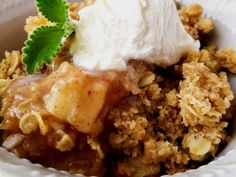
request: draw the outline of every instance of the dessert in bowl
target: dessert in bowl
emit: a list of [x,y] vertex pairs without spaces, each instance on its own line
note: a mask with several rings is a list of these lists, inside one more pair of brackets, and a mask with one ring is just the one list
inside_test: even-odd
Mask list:
[[[177,11],[173,1],[104,1],[98,0],[93,4],[70,4],[70,19],[73,23],[73,27],[66,23],[62,26],[58,26],[59,22],[46,19],[55,17],[49,17],[40,4],[47,1],[37,1],[42,12],[37,17],[28,17],[25,29],[29,35],[29,39],[23,51],[8,52],[0,65],[1,71],[2,120],[1,127],[3,134],[3,147],[22,158],[26,158],[35,163],[65,171],[87,175],[108,176],[149,176],[167,174],[172,174],[194,168],[206,163],[215,157],[221,147],[229,141],[229,134],[227,130],[233,117],[232,106],[233,94],[225,71],[235,73],[235,53],[231,48],[218,49],[212,46],[199,45],[213,29],[212,20],[201,17],[203,10],[200,6],[195,4],[188,7],[182,7]],[[42,55],[42,51],[49,51],[54,48],[53,54],[58,48],[55,42],[63,44],[59,52],[52,56]],[[62,32],[61,38],[56,35],[57,41],[52,43],[55,32]],[[47,35],[40,39],[44,30]],[[43,48],[50,42],[50,48]],[[42,64],[36,58],[46,61]],[[47,43],[40,44],[44,39]],[[80,10],[80,6],[87,6]]]

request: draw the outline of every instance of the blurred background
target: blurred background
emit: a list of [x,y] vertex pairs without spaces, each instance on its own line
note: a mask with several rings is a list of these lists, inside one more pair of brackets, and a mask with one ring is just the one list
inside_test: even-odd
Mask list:
[[36,14],[36,10],[34,7],[34,1],[32,0],[0,0],[0,51],[0,55],[1,59],[3,57],[6,50],[10,51],[11,50],[15,50],[22,46],[26,38],[26,34],[24,31],[24,26],[26,17],[30,15],[34,15]]
[[[3,58],[6,50],[10,51],[13,50],[18,50],[22,47],[25,40],[27,36],[26,37],[26,33],[24,30],[25,20],[28,16],[37,14],[35,5],[34,4],[34,0],[0,0],[0,58]],[[68,0],[71,2],[81,1],[79,0]]]

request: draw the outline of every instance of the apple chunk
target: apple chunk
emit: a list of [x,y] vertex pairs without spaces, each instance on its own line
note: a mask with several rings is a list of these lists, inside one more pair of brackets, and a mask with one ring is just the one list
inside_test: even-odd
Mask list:
[[[49,94],[45,98],[45,102],[48,112],[57,118],[70,124],[74,127],[79,131],[85,133],[91,133],[96,123],[98,117],[106,101],[106,97],[108,90],[108,83],[101,80],[96,79],[84,73],[77,69],[76,70],[69,65],[61,69],[61,71],[67,73],[55,83],[52,87]],[[60,69],[56,72],[60,72]]]

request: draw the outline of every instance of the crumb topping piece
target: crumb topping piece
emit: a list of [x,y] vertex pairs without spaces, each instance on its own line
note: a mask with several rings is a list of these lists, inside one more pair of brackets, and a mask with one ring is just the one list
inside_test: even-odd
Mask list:
[[227,76],[225,72],[221,72],[217,74],[211,72],[205,65],[201,63],[192,62],[183,64],[183,74],[184,80],[180,84],[180,92],[179,96],[180,100],[180,107],[181,109],[180,114],[183,118],[183,122],[186,126],[190,125],[193,126],[198,124],[203,125],[208,125],[215,122],[219,122],[223,115],[230,106],[230,101],[233,100],[233,93],[231,90],[229,82],[228,84]]
[[193,4],[189,6],[180,7],[182,8],[178,11],[181,20],[184,26],[186,31],[195,39],[201,39],[201,35],[207,34],[207,33],[211,32],[213,28],[213,23],[211,19],[205,18],[202,17],[203,12],[203,8],[198,4]]

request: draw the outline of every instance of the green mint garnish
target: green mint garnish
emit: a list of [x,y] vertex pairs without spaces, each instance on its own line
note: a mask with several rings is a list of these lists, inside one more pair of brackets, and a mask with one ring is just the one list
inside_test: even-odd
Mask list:
[[36,0],[36,4],[38,8],[38,12],[39,10],[45,18],[46,17],[48,21],[59,23],[65,23],[68,19],[68,6],[65,0]]
[[50,64],[53,56],[55,56],[60,49],[62,45],[62,38],[64,37],[65,33],[64,29],[63,29],[59,26],[53,26],[51,27],[43,27],[36,29],[27,41],[26,41],[24,49],[23,48],[24,56],[23,60],[26,67],[26,69],[29,74],[31,74],[40,69],[42,65],[46,63]]
[[36,0],[36,4],[40,13],[49,21],[53,22],[57,25],[53,26],[44,26],[40,27],[33,32],[25,43],[25,47],[23,49],[23,62],[26,67],[27,74],[31,74],[40,70],[41,67],[45,64],[51,64],[52,60],[60,50],[63,45],[63,40],[67,38],[73,31],[73,25],[69,18],[69,12],[67,2],[64,0]]

